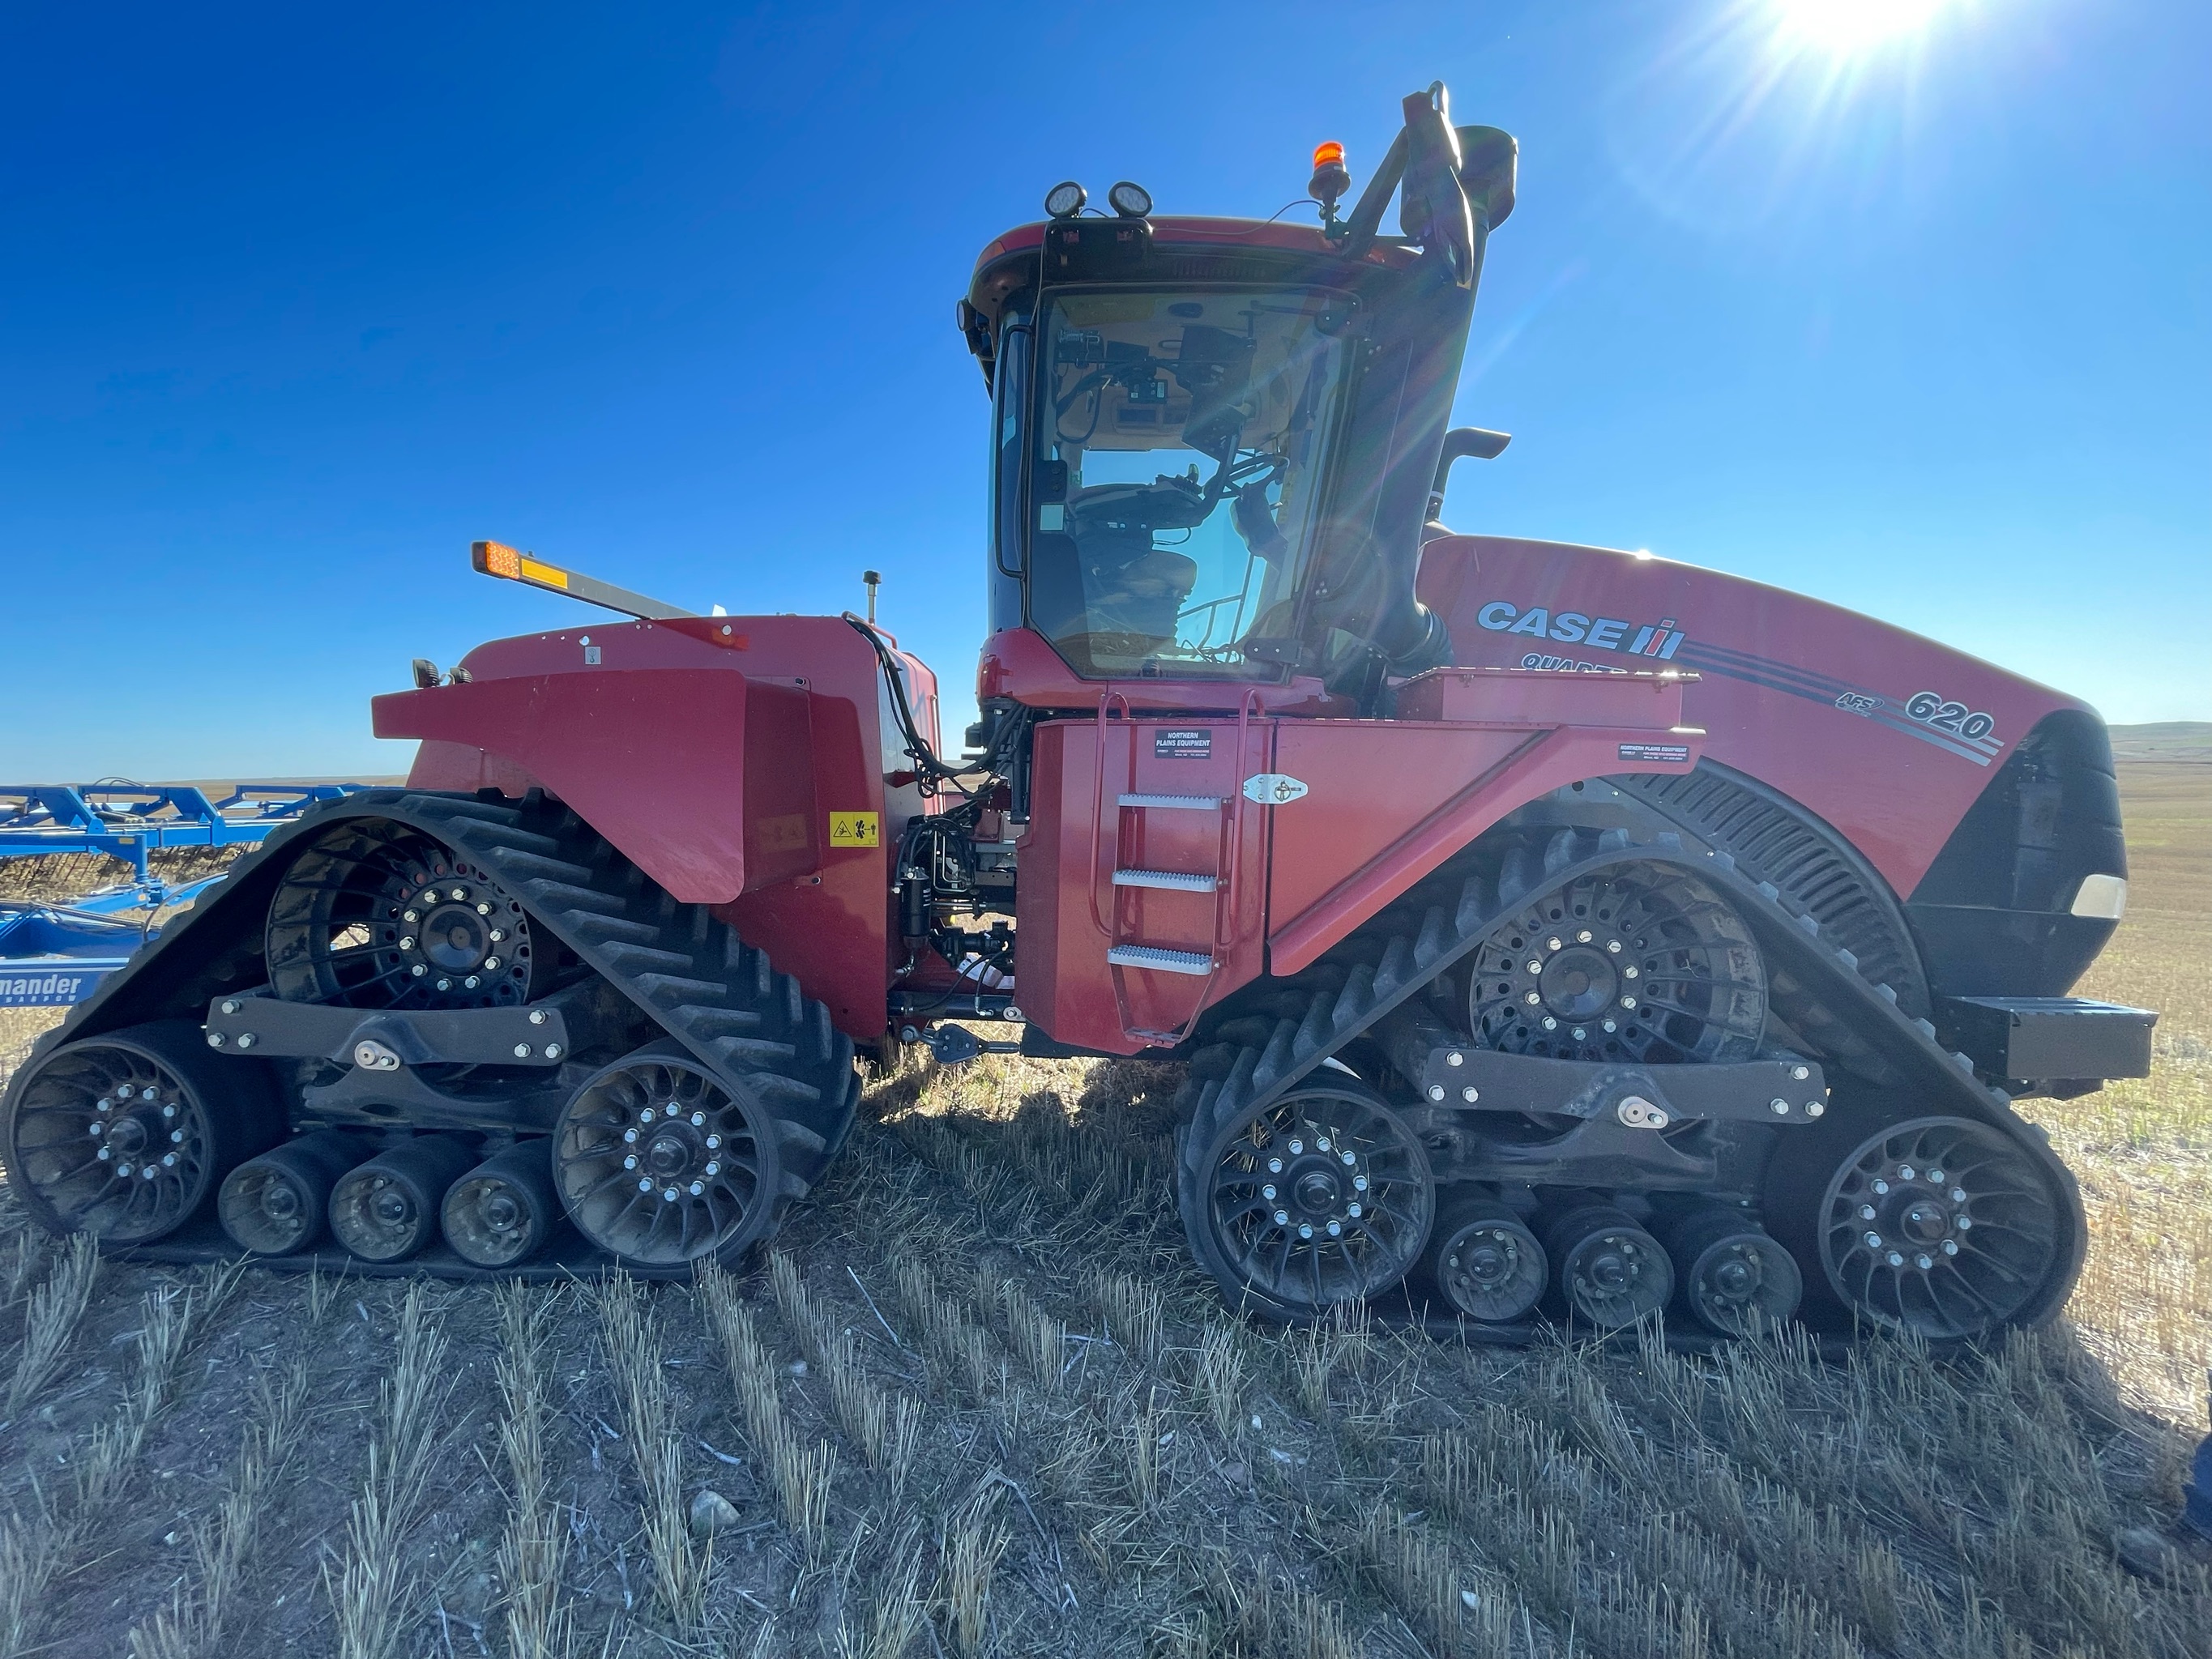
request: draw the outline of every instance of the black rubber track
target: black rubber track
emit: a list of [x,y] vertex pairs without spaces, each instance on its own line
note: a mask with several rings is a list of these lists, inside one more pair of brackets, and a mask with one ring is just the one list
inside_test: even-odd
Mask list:
[[[302,841],[348,819],[384,819],[409,825],[483,864],[532,916],[735,1091],[757,1101],[776,1124],[777,1181],[759,1219],[725,1249],[730,1257],[775,1232],[789,1211],[821,1178],[850,1130],[861,1086],[851,1039],[834,1028],[828,1010],[703,906],[679,903],[565,807],[535,797],[524,802],[402,790],[363,792],[305,815],[234,865],[231,876],[37,1045],[18,1079],[53,1047],[142,1018],[146,1008],[200,1022],[210,996],[258,984],[261,921],[270,894]],[[234,1246],[204,1232],[135,1249],[139,1256],[173,1261],[234,1256]],[[471,1279],[507,1275],[467,1266],[441,1247],[393,1267]],[[592,1271],[611,1261],[572,1249],[526,1276]],[[269,1266],[366,1266],[342,1251],[327,1249],[298,1258],[257,1259]],[[11,1086],[0,1122],[13,1118]],[[690,1265],[662,1272],[688,1276]]]
[[1327,957],[1296,975],[1264,981],[1229,1000],[1207,1024],[1210,1040],[1196,1047],[1176,1105],[1182,1127],[1177,1195],[1188,1226],[1215,1147],[1232,1125],[1273,1099],[1474,949],[1494,925],[1529,898],[1625,863],[1668,864],[1698,875],[1739,909],[1765,952],[1771,1007],[1820,1057],[1911,1104],[1898,1117],[1951,1113],[1986,1121],[2015,1141],[2048,1173],[2066,1205],[2063,1243],[2051,1278],[2011,1322],[2033,1327],[2055,1316],[2076,1280],[2086,1253],[2087,1226],[2074,1174],[2051,1152],[2045,1133],[2014,1113],[2008,1095],[1978,1080],[1968,1056],[1943,1048],[1930,1022],[1905,1012],[1893,988],[1866,978],[1854,953],[1828,943],[1816,915],[1769,882],[1751,879],[1727,851],[1690,851],[1672,831],[1635,841],[1626,830],[1564,829],[1519,837],[1506,849],[1496,882],[1468,874],[1455,889],[1433,879],[1358,936],[1372,960],[1350,967]]

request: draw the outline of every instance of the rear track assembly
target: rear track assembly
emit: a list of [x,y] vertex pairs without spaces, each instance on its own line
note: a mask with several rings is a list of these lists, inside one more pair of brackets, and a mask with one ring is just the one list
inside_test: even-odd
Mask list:
[[[523,987],[543,995],[547,973],[486,972],[482,986],[423,994],[423,979],[498,950],[487,933],[500,920],[540,953],[553,943],[621,994],[665,1073],[682,1072],[701,1098],[640,1148],[656,1179],[648,1206],[619,1213],[590,1194],[630,1158],[621,1128],[590,1127],[608,1109],[600,1066],[622,1055],[574,1056],[555,1071],[508,1067],[509,1086],[542,1103],[556,1079],[576,1127],[561,1160],[562,1179],[586,1224],[615,1243],[633,1272],[684,1273],[704,1250],[729,1260],[769,1234],[823,1174],[851,1127],[860,1087],[851,1040],[832,1028],[827,1010],[703,907],[678,903],[562,807],[402,791],[372,791],[309,815],[241,861],[226,883],[39,1046],[12,1081],[6,1100],[9,1165],[26,1169],[33,1210],[46,1209],[36,1168],[18,1164],[17,1139],[27,1131],[55,1141],[59,1112],[89,1149],[99,1097],[131,1034],[112,1028],[155,1012],[189,1036],[173,1067],[197,1079],[214,1116],[288,1073],[230,1031],[252,1019],[265,920],[276,989],[398,1020],[415,1005],[484,1011],[469,1018],[520,1019],[506,1007]],[[464,1277],[550,1275],[604,1269],[616,1259],[569,1235],[546,1253],[509,1267],[497,1265],[531,1188],[497,1193],[484,1188],[462,1216],[475,1263],[441,1244],[387,1267]],[[235,1254],[212,1217],[213,1181],[171,1195],[160,1218],[138,1219],[144,1200],[111,1231],[157,1260],[192,1260]],[[346,1077],[374,1109],[374,1066],[393,1065],[386,1122],[404,1129],[410,1097],[465,1106],[465,1099],[376,1055]],[[328,1243],[267,1260],[273,1266],[338,1265],[378,1270]],[[231,1147],[213,1177],[276,1138],[264,1127]],[[424,944],[425,902],[444,907],[447,934]],[[194,1028],[213,1013],[229,1047],[210,1050]],[[709,1094],[726,1121],[709,1132],[691,1121]],[[727,1131],[731,1155],[717,1160],[706,1139]],[[330,951],[327,940],[350,927],[354,949]],[[526,1135],[557,1127],[547,1121],[514,1123]],[[388,939],[374,909],[394,908]],[[471,957],[441,965],[438,949]],[[424,848],[449,849],[442,866]]]

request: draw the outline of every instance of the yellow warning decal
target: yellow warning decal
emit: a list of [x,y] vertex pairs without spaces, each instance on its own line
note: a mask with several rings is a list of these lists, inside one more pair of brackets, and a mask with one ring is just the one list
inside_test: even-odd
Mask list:
[[879,815],[873,811],[833,811],[829,815],[830,842],[832,847],[872,848],[879,846]]
[[569,585],[568,573],[560,568],[531,558],[526,555],[519,562],[520,574],[523,579],[566,590]]

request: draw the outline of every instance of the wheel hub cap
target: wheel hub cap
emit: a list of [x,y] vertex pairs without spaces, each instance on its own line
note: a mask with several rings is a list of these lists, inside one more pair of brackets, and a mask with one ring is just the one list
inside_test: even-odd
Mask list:
[[703,1146],[695,1147],[692,1142],[698,1138],[684,1133],[690,1126],[685,1125],[680,1129],[673,1126],[656,1135],[647,1146],[645,1157],[646,1167],[655,1176],[666,1181],[688,1176],[697,1160],[694,1153],[703,1152]]
[[1295,1183],[1300,1206],[1309,1216],[1326,1216],[1336,1208],[1340,1195],[1339,1183],[1334,1173],[1325,1169],[1311,1169],[1300,1175]]
[[1455,1261],[1459,1271],[1487,1289],[1508,1281],[1515,1271],[1518,1254],[1510,1243],[1492,1233],[1486,1233],[1461,1249]]
[[262,1183],[258,1206],[263,1215],[275,1221],[287,1223],[297,1218],[303,1208],[301,1194],[289,1180],[271,1179]]
[[515,1231],[524,1219],[522,1208],[511,1192],[501,1187],[482,1200],[478,1206],[478,1214],[485,1224],[498,1232],[507,1233]]
[[369,1211],[376,1220],[386,1226],[397,1228],[406,1224],[412,1217],[413,1206],[406,1194],[392,1182],[384,1181],[380,1182],[368,1202]]
[[1734,1254],[1711,1269],[1710,1279],[1712,1289],[1728,1301],[1741,1302],[1747,1299],[1757,1291],[1760,1275],[1757,1264],[1740,1254]]
[[1622,980],[1613,962],[1602,950],[1577,945],[1552,956],[1539,976],[1539,988],[1543,1005],[1559,1018],[1588,1021],[1615,1006]]
[[106,1130],[106,1139],[116,1155],[122,1158],[134,1158],[153,1142],[155,1132],[143,1115],[134,1113],[112,1122]]
[[[447,900],[428,910],[420,926],[419,942],[422,954],[435,966],[450,972],[465,974],[480,969],[492,952],[489,922],[463,903]],[[441,897],[446,892],[466,890],[455,888],[441,890]]]
[[1585,1259],[1584,1273],[1596,1287],[1609,1294],[1617,1293],[1627,1288],[1633,1281],[1636,1270],[1630,1247],[1611,1241]]

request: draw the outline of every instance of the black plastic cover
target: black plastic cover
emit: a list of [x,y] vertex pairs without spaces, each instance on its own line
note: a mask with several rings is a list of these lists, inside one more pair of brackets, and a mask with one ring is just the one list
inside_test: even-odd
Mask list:
[[2063,997],[1953,997],[1941,1000],[1938,1024],[1944,1043],[1966,1053],[1986,1076],[2033,1082],[2074,1081],[2146,1077],[2149,1074],[2154,1012],[2104,1002]]

